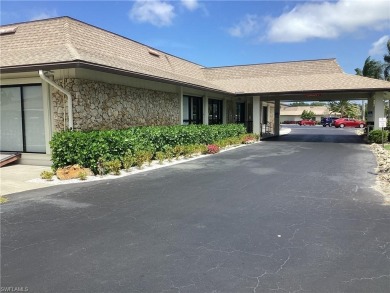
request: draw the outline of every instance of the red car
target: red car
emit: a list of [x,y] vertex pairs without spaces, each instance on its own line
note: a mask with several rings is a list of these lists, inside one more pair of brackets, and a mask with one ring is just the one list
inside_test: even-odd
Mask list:
[[334,126],[337,128],[351,127],[355,127],[364,128],[366,125],[365,121],[360,120],[352,118],[341,118],[334,121]]
[[309,125],[313,126],[316,125],[316,121],[310,120],[302,120],[297,123],[301,126]]

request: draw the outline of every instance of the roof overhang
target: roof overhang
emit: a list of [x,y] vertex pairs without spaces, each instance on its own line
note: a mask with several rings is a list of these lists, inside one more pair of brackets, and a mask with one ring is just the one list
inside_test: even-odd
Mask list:
[[221,94],[234,95],[234,94],[227,91],[222,90],[214,88],[204,86],[197,84],[183,82],[175,80],[141,73],[103,65],[79,60],[74,61],[62,62],[46,64],[37,64],[27,65],[13,66],[0,68],[0,74],[13,73],[17,73],[35,71],[44,70],[46,71],[62,69],[79,68],[93,70],[101,72],[114,74],[136,78],[139,78],[152,81],[166,83],[178,86],[188,87],[200,90],[212,92]]

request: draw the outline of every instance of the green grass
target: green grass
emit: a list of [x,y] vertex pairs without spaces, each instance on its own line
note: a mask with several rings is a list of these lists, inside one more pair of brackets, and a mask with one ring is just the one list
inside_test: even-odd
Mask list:
[[390,151],[390,144],[386,144],[388,145],[384,145],[384,147],[385,149]]

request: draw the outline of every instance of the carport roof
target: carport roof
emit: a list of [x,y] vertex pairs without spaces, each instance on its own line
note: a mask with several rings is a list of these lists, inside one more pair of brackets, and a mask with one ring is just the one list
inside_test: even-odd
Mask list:
[[268,94],[337,91],[390,91],[390,82],[345,74],[337,63],[335,59],[328,59],[235,66],[208,68],[163,52],[118,35],[68,17],[55,18],[3,26],[0,27],[0,45],[1,51],[0,68],[2,73],[80,67],[155,80],[233,94]]

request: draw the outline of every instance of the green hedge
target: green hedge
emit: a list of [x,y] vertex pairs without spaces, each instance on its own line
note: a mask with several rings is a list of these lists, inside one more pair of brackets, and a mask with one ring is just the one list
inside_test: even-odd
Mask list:
[[[368,137],[368,142],[370,143],[374,143],[381,144],[382,142],[382,130],[373,130],[369,132]],[[383,130],[383,142],[385,143],[389,141],[389,131],[385,130]]]
[[247,132],[243,124],[225,124],[223,125],[190,125],[133,127],[128,129],[120,130],[86,131],[66,131],[55,133],[50,143],[52,154],[53,169],[75,164],[90,168],[93,172],[97,173],[97,165],[99,158],[109,161],[117,159],[121,160],[127,151],[135,152],[141,150],[149,150],[155,153],[163,150],[168,146],[173,147],[177,145],[204,144],[210,144],[222,139],[239,136]]

